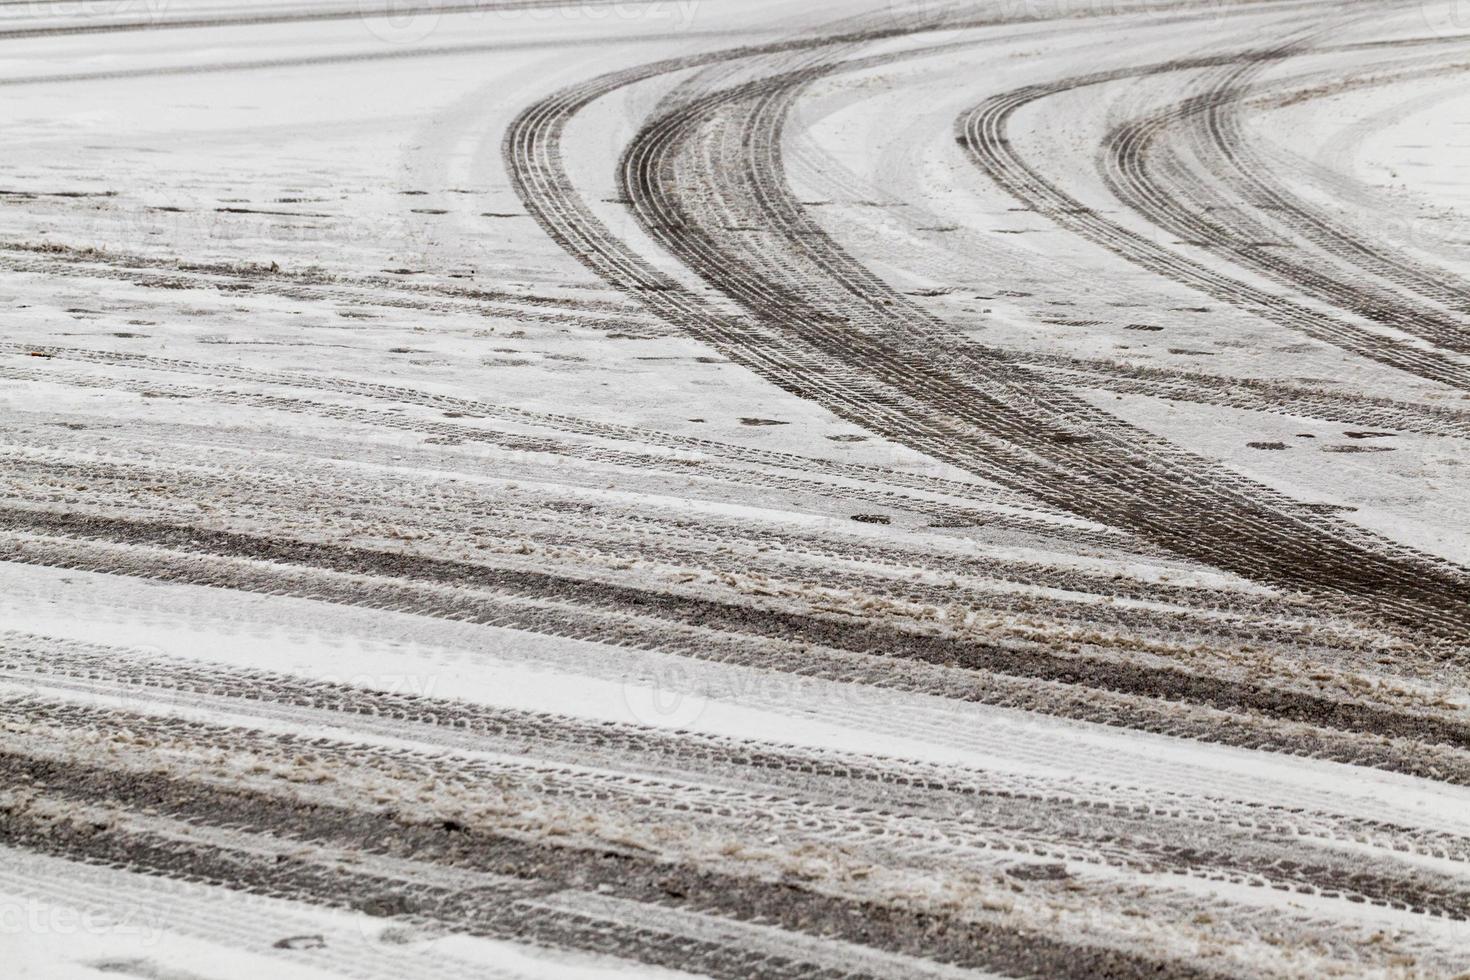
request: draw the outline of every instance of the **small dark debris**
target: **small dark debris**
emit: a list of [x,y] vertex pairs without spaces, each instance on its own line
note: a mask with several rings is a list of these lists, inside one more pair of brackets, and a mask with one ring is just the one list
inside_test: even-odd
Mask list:
[[791,424],[783,421],[748,417],[739,419],[742,425],[756,427],[777,426]]
[[855,443],[867,441],[869,437],[857,434],[839,434],[837,435],[831,435],[826,437],[828,440],[841,443]]
[[326,948],[326,943],[324,937],[320,935],[301,935],[283,938],[274,943],[273,947],[279,949],[319,949]]
[[1364,431],[1350,431],[1343,434],[1348,438],[1358,440],[1382,438],[1391,438],[1395,436],[1395,433],[1386,432]]
[[885,515],[865,514],[856,514],[851,516],[852,520],[857,522],[878,525],[891,525],[892,521],[891,518]]
[[116,191],[89,192],[85,191],[28,191],[0,190],[0,195],[30,197],[41,196],[67,198],[87,198],[98,197],[109,198],[118,196]]
[[395,894],[382,894],[363,899],[353,904],[356,909],[370,916],[379,917],[387,917],[410,914],[415,911],[413,902],[406,896]]
[[1287,449],[1287,444],[1280,442],[1248,442],[1248,447],[1253,449],[1277,451]]
[[290,212],[258,209],[235,207],[220,207],[214,209],[216,213],[239,214],[250,214],[268,216],[296,217],[309,218],[327,218],[332,216],[324,213],[304,212]]
[[1006,874],[1013,878],[1026,881],[1049,881],[1066,879],[1072,876],[1065,866],[1059,863],[1048,863],[1044,864],[1026,864],[1016,865],[1006,869]]

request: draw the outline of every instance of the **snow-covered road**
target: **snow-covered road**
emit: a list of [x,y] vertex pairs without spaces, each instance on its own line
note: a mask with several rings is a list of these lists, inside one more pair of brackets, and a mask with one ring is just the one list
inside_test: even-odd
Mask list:
[[1456,977],[1470,968],[1470,10],[1463,0],[567,0],[271,0],[0,0],[0,956],[6,976],[191,980],[278,977]]

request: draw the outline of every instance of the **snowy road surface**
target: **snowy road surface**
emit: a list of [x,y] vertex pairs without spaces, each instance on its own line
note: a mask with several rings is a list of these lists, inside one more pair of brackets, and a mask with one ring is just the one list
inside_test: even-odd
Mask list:
[[0,973],[33,978],[904,977],[1454,977],[1470,971],[1470,12],[1464,0],[748,0],[76,0],[0,2],[0,726]]

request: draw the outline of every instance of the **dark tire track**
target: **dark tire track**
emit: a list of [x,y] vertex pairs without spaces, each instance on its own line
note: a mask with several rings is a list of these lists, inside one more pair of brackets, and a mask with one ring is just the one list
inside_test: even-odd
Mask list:
[[[796,92],[834,67],[766,79],[700,99],[645,126],[624,157],[624,189],[650,234],[708,282],[736,300],[766,331],[755,343],[715,332],[720,325],[704,323],[712,343],[785,389],[819,399],[834,411],[963,468],[971,457],[1005,461],[1004,474],[986,474],[1043,501],[1109,526],[1126,529],[1181,555],[1284,587],[1307,591],[1444,635],[1463,636],[1470,588],[1462,571],[1409,555],[1342,523],[1307,519],[1269,491],[1225,475],[1207,461],[1168,449],[1029,377],[1025,386],[977,352],[966,350],[963,365],[984,380],[959,376],[934,358],[936,349],[958,358],[943,326],[853,265],[805,214],[780,182],[779,130]],[[831,307],[810,300],[811,282],[800,295],[720,237],[714,219],[702,219],[679,192],[713,163],[685,161],[706,121],[727,110],[743,128],[737,158],[720,161],[735,187],[720,189],[777,232],[790,258],[829,277]],[[792,367],[788,348],[797,348],[810,366]],[[834,374],[834,364],[844,374],[842,386],[814,380]]]

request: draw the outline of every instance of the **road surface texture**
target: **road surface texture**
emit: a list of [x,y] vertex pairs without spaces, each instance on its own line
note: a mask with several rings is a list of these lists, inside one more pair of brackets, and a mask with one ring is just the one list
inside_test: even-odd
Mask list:
[[0,971],[9,977],[168,980],[667,977],[952,978],[1458,977],[1470,968],[1470,5],[1457,0],[367,0],[5,0],[0,3],[0,312]]

